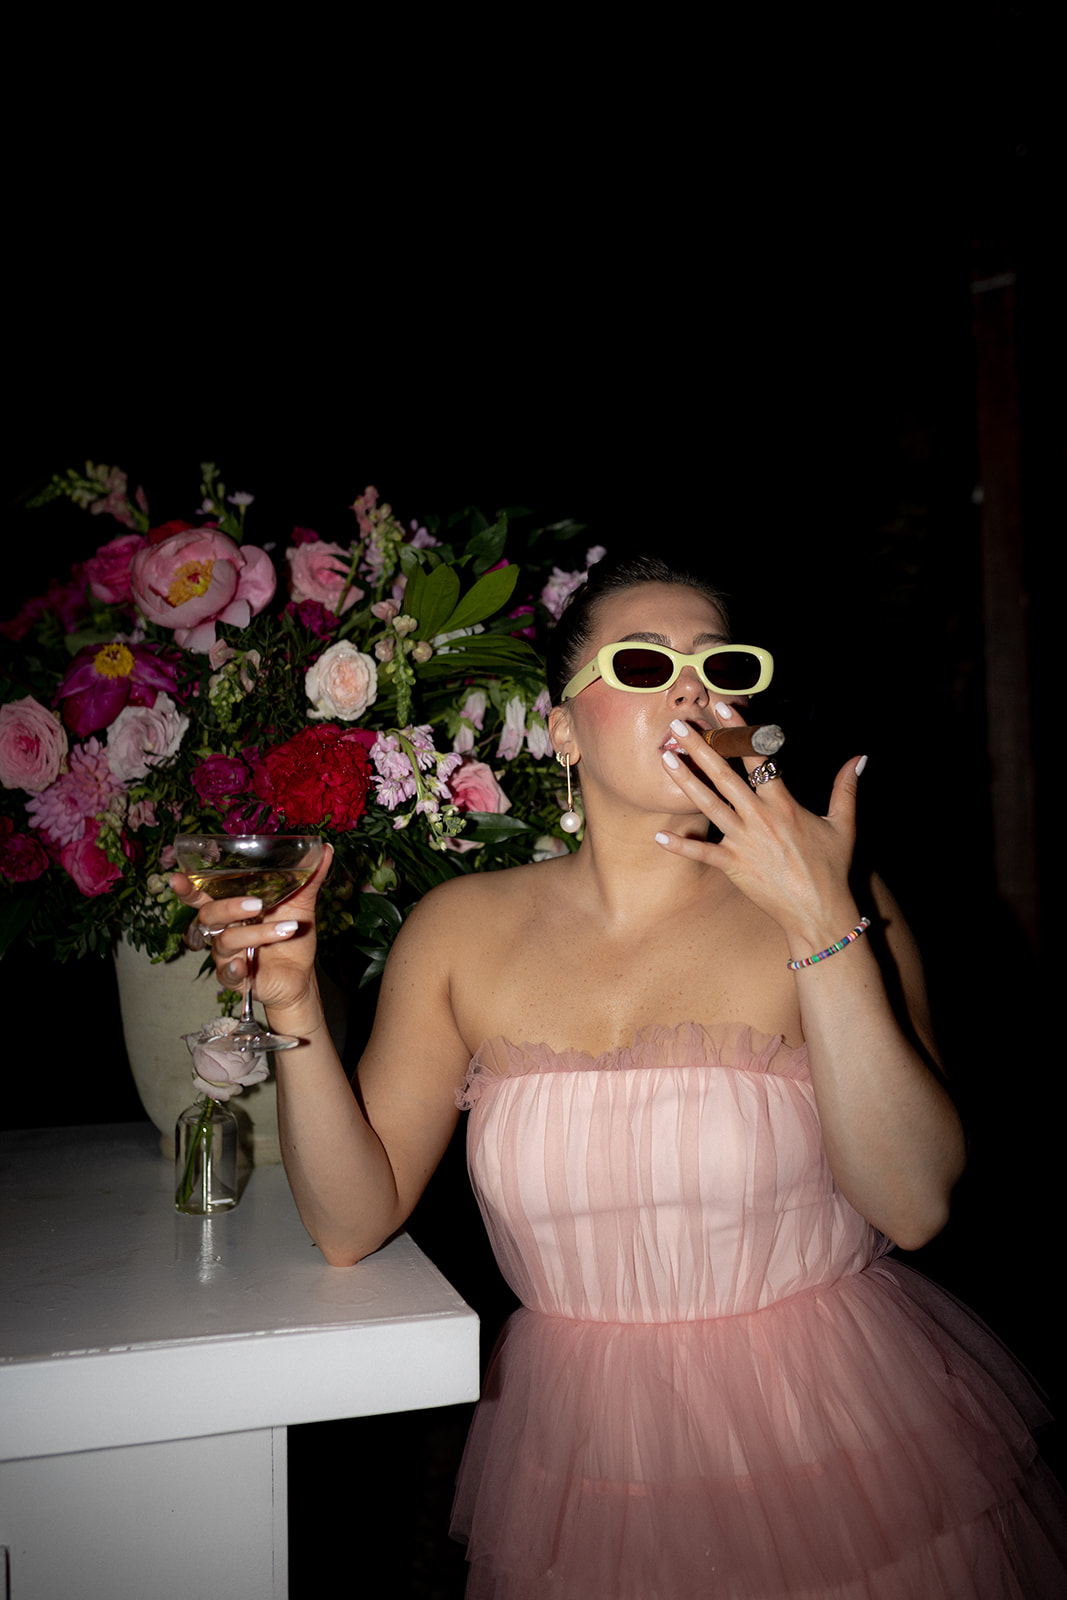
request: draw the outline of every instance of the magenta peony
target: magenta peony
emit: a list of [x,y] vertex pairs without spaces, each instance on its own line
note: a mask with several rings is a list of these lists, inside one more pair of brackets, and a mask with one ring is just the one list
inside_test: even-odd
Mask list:
[[220,622],[243,628],[270,602],[275,590],[275,572],[268,554],[254,546],[241,546],[216,528],[208,526],[198,530],[183,530],[135,554],[131,568],[131,585],[137,605],[150,622],[174,630],[176,642],[185,649],[205,655],[216,640],[215,626]]
[[89,645],[78,652],[57,690],[57,700],[61,700],[64,720],[75,734],[82,737],[108,727],[128,703],[152,706],[159,690],[173,691],[176,686],[177,668],[151,646],[115,640],[103,646]]

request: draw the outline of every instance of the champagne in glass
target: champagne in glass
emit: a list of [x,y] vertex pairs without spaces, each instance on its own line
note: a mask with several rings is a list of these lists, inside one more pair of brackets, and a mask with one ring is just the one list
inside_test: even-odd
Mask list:
[[[263,902],[262,912],[245,920],[259,924],[265,915],[305,884],[313,875],[321,861],[324,847],[321,839],[313,835],[254,834],[250,835],[180,835],[174,843],[177,867],[201,891],[216,899],[257,897]],[[214,1042],[214,1048],[224,1047],[248,1054],[294,1048],[301,1040],[274,1032],[259,1023],[252,1012],[252,990],[255,949],[246,949],[247,967],[242,1017],[234,1033]]]

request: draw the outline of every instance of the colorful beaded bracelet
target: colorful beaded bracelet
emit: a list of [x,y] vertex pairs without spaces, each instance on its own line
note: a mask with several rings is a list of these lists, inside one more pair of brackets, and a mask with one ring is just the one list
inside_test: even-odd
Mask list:
[[812,966],[840,951],[863,935],[870,925],[870,919],[863,916],[858,926],[840,940],[827,948],[806,958],[787,961],[788,970],[795,971]]

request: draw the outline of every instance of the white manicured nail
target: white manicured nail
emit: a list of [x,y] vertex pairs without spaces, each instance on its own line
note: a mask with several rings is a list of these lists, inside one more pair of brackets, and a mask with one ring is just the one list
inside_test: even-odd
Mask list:
[[274,930],[275,934],[279,936],[284,936],[292,933],[296,931],[299,924],[295,921],[284,921],[275,925]]
[[672,769],[677,769],[680,764],[678,760],[671,751],[664,751],[662,755],[662,759],[667,766]]
[[262,901],[258,898],[249,898],[241,901],[240,905],[240,909],[251,912],[257,912],[262,910]]
[[857,777],[861,775],[865,769],[868,759],[867,755],[862,755],[856,763],[854,770]]
[[673,732],[679,737],[686,737],[690,734],[690,729],[689,725],[677,719],[673,719],[670,725]]
[[732,718],[733,714],[732,708],[724,702],[720,702],[715,705],[714,709],[719,718],[728,719]]
[[657,832],[654,837],[656,841],[662,845],[667,845],[670,841],[668,835]]

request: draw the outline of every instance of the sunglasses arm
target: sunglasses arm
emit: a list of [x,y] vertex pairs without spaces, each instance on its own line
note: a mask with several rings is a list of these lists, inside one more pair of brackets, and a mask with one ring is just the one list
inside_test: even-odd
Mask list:
[[753,755],[767,757],[775,754],[785,742],[785,736],[779,725],[767,724],[709,730],[703,734],[704,741],[718,754],[727,759]]

